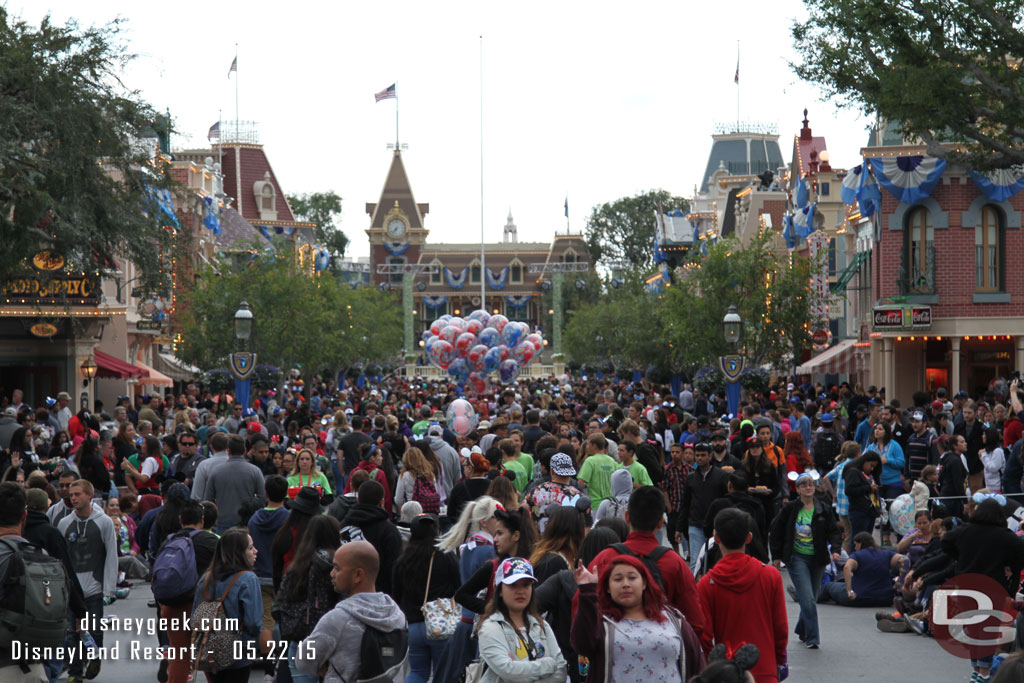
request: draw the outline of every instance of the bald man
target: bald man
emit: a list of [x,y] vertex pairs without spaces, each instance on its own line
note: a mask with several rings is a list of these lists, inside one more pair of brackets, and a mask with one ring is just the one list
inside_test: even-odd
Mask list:
[[[398,606],[388,594],[375,592],[375,581],[380,568],[379,556],[373,545],[365,541],[353,541],[340,546],[333,557],[332,581],[336,591],[344,597],[333,609],[321,618],[310,635],[297,647],[296,664],[300,671],[311,676],[325,676],[325,682],[361,679],[387,674],[396,683],[403,681],[407,673],[408,633],[406,618]],[[374,634],[382,645],[394,648],[398,654],[390,658],[382,653],[383,671],[369,671],[361,666],[360,655],[362,642],[367,627],[374,629]]]

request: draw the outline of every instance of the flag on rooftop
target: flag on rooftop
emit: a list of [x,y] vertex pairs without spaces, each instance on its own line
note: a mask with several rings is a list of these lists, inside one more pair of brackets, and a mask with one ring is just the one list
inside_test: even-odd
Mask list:
[[208,140],[220,139],[220,121],[213,124],[209,129],[208,134]]
[[385,99],[396,98],[396,87],[394,83],[385,89],[375,94],[375,102],[381,101]]
[[237,55],[233,60],[229,68],[228,77],[229,79],[232,72],[237,72]]

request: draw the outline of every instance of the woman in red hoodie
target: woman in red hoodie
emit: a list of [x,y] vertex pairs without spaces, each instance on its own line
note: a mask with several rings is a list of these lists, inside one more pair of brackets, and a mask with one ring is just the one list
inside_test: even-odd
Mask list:
[[757,683],[778,683],[787,664],[788,622],[782,580],[778,570],[746,554],[745,549],[751,538],[748,515],[737,508],[726,508],[717,514],[714,521],[714,537],[723,557],[698,583],[698,594],[707,612],[716,645],[722,643],[729,652],[746,643],[755,644],[761,653],[757,664],[749,670]]

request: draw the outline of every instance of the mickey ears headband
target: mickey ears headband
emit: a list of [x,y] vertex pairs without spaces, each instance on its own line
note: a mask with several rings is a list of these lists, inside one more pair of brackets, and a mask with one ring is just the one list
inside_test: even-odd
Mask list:
[[732,660],[741,670],[746,671],[754,667],[759,662],[760,654],[758,647],[753,644],[743,644],[738,648],[734,650],[728,649],[724,643],[719,643],[713,648],[709,654],[708,659],[708,664],[722,660]]
[[799,473],[794,471],[789,473],[786,478],[795,483],[804,478],[809,478],[816,483],[820,478],[818,471],[811,470],[809,471],[801,472]]
[[975,504],[979,504],[987,499],[995,499],[1000,506],[1005,507],[1006,505],[1006,498],[1001,494],[988,492],[986,493],[979,492],[973,494],[972,499]]

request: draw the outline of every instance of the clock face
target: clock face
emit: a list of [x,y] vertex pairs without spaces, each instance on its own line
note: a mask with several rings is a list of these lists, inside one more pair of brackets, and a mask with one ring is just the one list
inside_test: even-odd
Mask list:
[[399,237],[404,234],[406,228],[405,224],[402,220],[395,218],[388,223],[387,228],[388,234],[394,237]]

